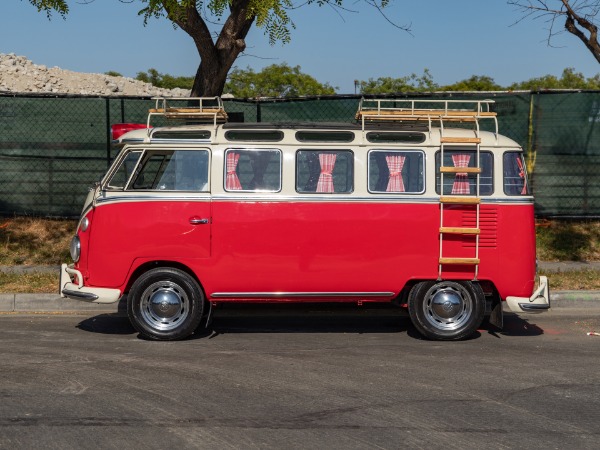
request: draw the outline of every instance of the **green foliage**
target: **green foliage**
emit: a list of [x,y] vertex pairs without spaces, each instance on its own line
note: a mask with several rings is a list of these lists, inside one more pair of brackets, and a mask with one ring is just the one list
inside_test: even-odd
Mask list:
[[49,19],[51,18],[52,11],[57,11],[64,19],[69,10],[69,8],[65,0],[29,0],[30,3],[37,8],[38,12],[44,11]]
[[191,89],[194,81],[194,77],[185,77],[181,76],[177,77],[167,74],[161,74],[155,68],[151,68],[146,72],[138,72],[135,79],[148,83],[150,83],[154,86],[167,89],[181,88],[184,89]]
[[469,78],[450,85],[445,86],[440,90],[447,91],[492,91],[503,90],[503,88],[494,81],[492,77],[486,76],[473,75]]
[[534,78],[505,87],[496,83],[493,78],[483,75],[474,75],[468,78],[449,85],[440,86],[434,81],[430,72],[426,68],[422,76],[412,75],[400,78],[382,77],[359,82],[361,94],[390,94],[402,92],[458,91],[476,91],[529,90],[566,89],[600,90],[600,74],[587,78],[581,73],[577,72],[572,68],[565,68],[560,78],[550,74],[539,78]]
[[[167,17],[175,23],[186,21],[186,8],[195,7],[203,19],[208,23],[219,23],[228,12],[233,0],[139,0],[147,5],[138,13],[144,17],[145,24],[151,18]],[[272,45],[279,41],[287,44],[291,38],[291,31],[295,26],[286,11],[293,8],[292,0],[237,0],[246,7],[247,18],[254,18],[256,25],[264,30]],[[171,11],[170,15],[166,14],[167,10]],[[335,0],[336,3],[341,0]]]
[[390,94],[408,91],[415,92],[436,91],[439,87],[433,80],[432,76],[428,69],[425,69],[423,75],[419,76],[415,74],[399,78],[385,77],[380,77],[376,79],[371,78],[367,81],[359,81],[361,94]]
[[322,84],[310,75],[302,73],[300,66],[290,67],[287,63],[270,65],[257,72],[250,68],[243,70],[235,68],[230,72],[228,81],[223,91],[239,98],[268,97],[295,97],[311,95],[330,95],[335,94],[335,88],[327,83]]
[[112,71],[109,71],[105,72],[105,75],[117,77],[121,77],[124,76],[120,73],[115,71],[110,70]]
[[[154,0],[139,0],[147,6],[138,13],[144,17],[145,24],[151,18],[167,17],[175,23],[186,20],[186,8],[195,7],[205,22],[210,23],[220,23],[234,2],[244,5],[247,12],[247,18],[254,18],[256,25],[263,29],[272,46],[277,42],[288,43],[291,39],[291,31],[296,28],[287,11],[297,7],[292,0]],[[306,4],[315,4],[320,7],[328,5],[337,8],[342,8],[345,0],[307,0]],[[367,0],[368,4],[380,11],[390,4],[390,0]],[[167,10],[171,11],[170,15],[166,14]]]
[[534,90],[557,89],[600,89],[600,74],[596,74],[594,77],[586,78],[581,72],[575,72],[575,68],[565,68],[560,79],[552,75],[546,75],[542,77],[532,79],[518,83],[513,83],[510,87],[511,90]]

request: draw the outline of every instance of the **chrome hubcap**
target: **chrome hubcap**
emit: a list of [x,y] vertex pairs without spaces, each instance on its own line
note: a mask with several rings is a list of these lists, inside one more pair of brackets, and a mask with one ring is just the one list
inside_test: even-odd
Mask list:
[[154,283],[144,290],[141,300],[141,314],[146,323],[155,329],[164,331],[176,328],[189,314],[190,303],[188,297],[183,289],[177,284],[170,281],[163,281]]
[[456,283],[442,283],[434,285],[427,293],[425,301],[423,305],[425,316],[428,322],[435,327],[441,330],[455,330],[463,326],[470,319],[472,312],[472,300],[467,290],[462,286]]

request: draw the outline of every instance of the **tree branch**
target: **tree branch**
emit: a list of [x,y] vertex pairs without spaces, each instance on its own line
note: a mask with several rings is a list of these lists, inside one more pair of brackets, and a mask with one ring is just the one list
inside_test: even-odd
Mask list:
[[557,0],[560,4],[560,8],[554,8],[550,6],[549,0],[511,0],[507,2],[523,12],[524,16],[516,22],[521,21],[528,17],[536,18],[550,16],[548,20],[550,23],[548,41],[550,47],[552,38],[556,33],[554,31],[555,24],[558,18],[564,16],[565,20],[564,29],[575,36],[582,41],[598,62],[600,63],[600,44],[598,41],[598,28],[595,22],[595,18],[600,12],[600,1],[596,0]]

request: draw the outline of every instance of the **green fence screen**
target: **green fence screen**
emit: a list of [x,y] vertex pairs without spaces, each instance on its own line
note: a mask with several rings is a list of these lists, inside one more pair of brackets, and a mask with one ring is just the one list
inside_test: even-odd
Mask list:
[[[103,175],[115,154],[110,142],[110,125],[116,123],[145,123],[148,109],[154,106],[154,101],[149,98],[88,97],[80,96],[31,96],[0,95],[0,215],[32,215],[69,217],[78,216],[88,188]],[[407,95],[403,98],[440,99],[494,99],[500,132],[520,143],[525,150],[536,202],[537,217],[600,217],[600,176],[597,169],[600,157],[600,91],[557,91],[559,92],[473,93],[426,95]],[[326,97],[285,100],[275,99],[245,100],[225,99],[225,108],[230,115],[246,122],[353,122],[361,96],[332,96]]]

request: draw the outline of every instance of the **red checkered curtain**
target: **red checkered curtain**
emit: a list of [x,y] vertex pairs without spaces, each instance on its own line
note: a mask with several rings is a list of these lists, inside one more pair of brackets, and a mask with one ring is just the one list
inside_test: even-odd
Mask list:
[[241,184],[236,172],[236,169],[239,161],[240,155],[238,152],[232,152],[227,152],[226,163],[226,190],[241,190],[242,188]]
[[389,177],[386,192],[405,192],[405,188],[403,182],[402,174],[401,174],[406,157],[399,155],[388,155],[385,157],[389,171]]
[[333,177],[332,174],[335,164],[337,155],[334,153],[320,153],[319,156],[319,161],[321,170],[318,181],[317,186],[316,192],[323,193],[333,193],[334,191]]
[[527,186],[525,176],[525,170],[521,158],[518,154],[517,157],[517,162],[519,169],[519,175],[523,182],[523,187],[521,193],[521,195],[526,195],[527,193]]
[[[452,188],[451,194],[470,194],[470,189],[468,177],[467,173],[456,173],[454,181]],[[454,167],[468,167],[471,155],[467,154],[453,154],[452,157]]]

